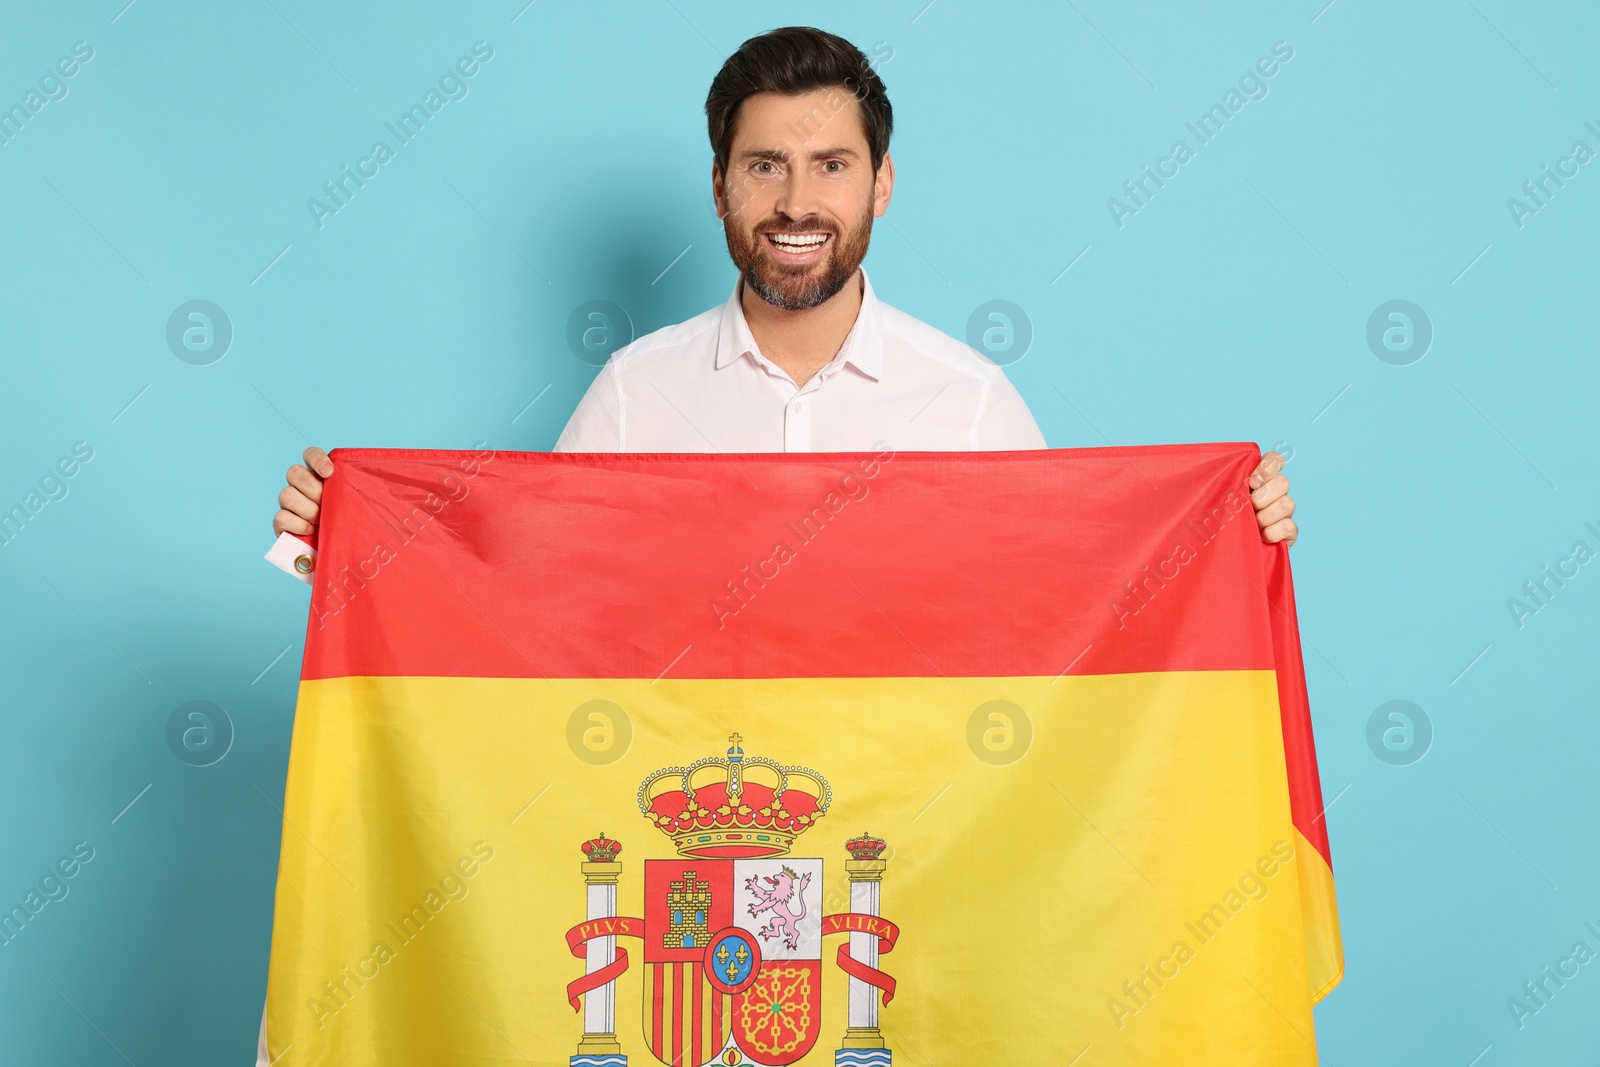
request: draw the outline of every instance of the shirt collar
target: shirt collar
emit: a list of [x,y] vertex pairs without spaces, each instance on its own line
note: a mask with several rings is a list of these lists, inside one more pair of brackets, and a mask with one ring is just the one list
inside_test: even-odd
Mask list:
[[[883,362],[883,332],[881,308],[864,266],[858,269],[862,280],[862,299],[857,318],[841,347],[838,358],[874,380],[880,379]],[[755,357],[759,351],[743,311],[741,300],[743,279],[741,275],[736,277],[731,296],[725,305],[721,316],[715,361],[715,368],[720,369],[747,353]]]

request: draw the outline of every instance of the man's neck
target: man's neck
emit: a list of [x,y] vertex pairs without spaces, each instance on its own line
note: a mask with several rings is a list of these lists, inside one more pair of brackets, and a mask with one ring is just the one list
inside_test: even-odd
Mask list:
[[863,282],[859,271],[836,295],[816,307],[794,311],[778,309],[750,291],[747,285],[741,284],[741,306],[752,334],[763,356],[787,373],[797,386],[802,386],[835,357],[858,317],[863,297]]

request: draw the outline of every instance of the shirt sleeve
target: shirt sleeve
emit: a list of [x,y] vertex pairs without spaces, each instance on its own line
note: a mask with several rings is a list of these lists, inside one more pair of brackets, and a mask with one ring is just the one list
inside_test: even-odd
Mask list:
[[975,417],[971,439],[975,450],[992,451],[1043,449],[1048,446],[1027,404],[1003,372],[998,370],[987,385],[984,398]]
[[571,416],[553,448],[557,452],[621,452],[624,445],[624,425],[620,370],[617,363],[618,352],[613,355],[592,382]]

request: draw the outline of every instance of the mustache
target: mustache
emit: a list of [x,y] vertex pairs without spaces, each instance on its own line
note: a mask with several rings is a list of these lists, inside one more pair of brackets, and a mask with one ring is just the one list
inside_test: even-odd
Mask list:
[[755,227],[754,232],[758,234],[774,233],[783,234],[825,233],[838,235],[837,228],[819,220],[815,223],[810,225],[793,224],[787,225],[774,223],[762,224]]

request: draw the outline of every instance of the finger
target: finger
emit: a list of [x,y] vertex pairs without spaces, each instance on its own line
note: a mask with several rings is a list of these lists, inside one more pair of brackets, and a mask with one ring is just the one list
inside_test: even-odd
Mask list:
[[1275,543],[1282,542],[1287,546],[1291,545],[1298,539],[1298,525],[1291,519],[1283,519],[1263,529],[1262,534],[1263,540],[1268,543]]
[[1257,520],[1263,529],[1281,520],[1289,518],[1295,510],[1295,505],[1292,498],[1286,496],[1279,498],[1257,512]]
[[320,506],[310,500],[297,489],[291,486],[287,486],[280,492],[279,499],[280,507],[312,523],[316,522]]
[[301,465],[294,465],[287,470],[286,479],[289,484],[298,489],[311,501],[319,504],[323,486],[322,480]]
[[1252,502],[1258,510],[1267,505],[1289,494],[1289,481],[1282,474],[1273,476],[1251,494]]
[[1253,472],[1249,481],[1249,486],[1253,489],[1258,487],[1282,469],[1284,462],[1282,455],[1275,451],[1266,452]]
[[275,534],[289,533],[295,535],[309,535],[313,529],[313,524],[287,510],[279,510],[275,516],[273,526]]
[[334,468],[326,452],[320,448],[313,446],[305,450],[303,457],[306,466],[318,474],[318,476],[325,479],[333,473]]

